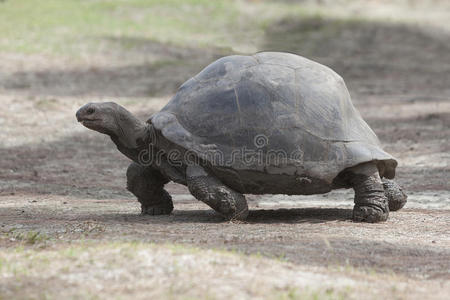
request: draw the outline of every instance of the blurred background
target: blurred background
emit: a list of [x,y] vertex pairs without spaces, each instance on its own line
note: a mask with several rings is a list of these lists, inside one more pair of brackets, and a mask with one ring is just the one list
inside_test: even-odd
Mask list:
[[[180,241],[207,248],[222,247],[228,237],[215,236],[215,242],[197,237],[198,226],[216,219],[209,214],[202,216],[201,209],[207,209],[195,202],[184,187],[170,184],[168,189],[174,196],[175,206],[201,210],[195,214],[174,215],[180,223],[195,219],[187,231],[165,231],[159,219],[140,219],[138,203],[125,189],[125,171],[129,161],[116,150],[109,138],[88,130],[77,123],[74,114],[78,107],[88,102],[113,101],[121,104],[144,120],[164,106],[181,84],[217,58],[233,54],[248,54],[260,51],[286,51],[304,56],[329,66],[342,75],[350,91],[354,104],[378,136],[385,150],[399,159],[397,179],[410,196],[405,212],[411,221],[432,216],[437,228],[416,237],[415,243],[432,240],[428,235],[441,234],[445,227],[436,220],[449,222],[450,194],[450,0],[287,0],[281,1],[235,0],[0,0],[0,223],[2,230],[0,246],[17,246],[29,232],[40,232],[50,239],[75,240],[81,237],[104,240],[104,231],[120,241],[110,228],[131,239],[155,241]],[[386,267],[402,274],[417,272],[427,277],[448,275],[448,260],[441,260],[444,254],[449,255],[447,231],[447,247],[421,255],[392,241],[392,245],[379,248],[380,256],[367,263],[363,251],[354,259],[337,254],[330,260],[354,267],[365,266],[376,269]],[[263,215],[269,223],[309,219],[332,220],[335,213],[342,221],[351,217],[352,191],[338,191],[329,195],[291,198],[279,196],[248,196],[251,207],[344,207],[344,211],[295,211],[291,214]],[[284,253],[290,260],[322,266],[330,262],[327,243],[310,244],[312,250],[323,247],[325,252],[301,256],[289,247],[291,241],[275,249],[268,246],[262,252],[270,256]],[[254,253],[248,243],[231,240],[224,247]],[[396,222],[400,231],[391,236],[406,236],[417,224]],[[147,237],[145,225],[153,221],[161,226],[158,237]],[[18,291],[30,282],[10,281],[4,291]],[[342,231],[342,246],[349,234],[377,237],[373,227],[369,232],[350,233]],[[118,226],[130,220],[143,226],[140,230]],[[381,258],[405,255],[404,264]],[[229,234],[244,235],[237,227],[229,227]],[[279,230],[264,226],[265,233]],[[207,225],[220,232],[227,229]],[[413,270],[408,262],[420,264]],[[366,248],[377,249],[369,241]],[[428,210],[425,216],[418,213]],[[416,262],[416,256],[424,257]]]
[[[307,57],[329,66],[344,77],[356,106],[378,135],[386,149],[400,159],[400,181],[413,190],[450,188],[447,171],[450,149],[449,138],[450,62],[450,2],[442,0],[386,0],[288,1],[128,0],[90,0],[0,1],[0,100],[3,108],[0,112],[1,193],[12,189],[26,189],[38,180],[41,185],[33,188],[45,191],[58,189],[62,192],[73,193],[72,183],[81,188],[98,187],[86,173],[111,172],[115,167],[108,155],[114,155],[122,168],[128,163],[105,138],[87,130],[75,123],[74,113],[81,104],[93,101],[117,101],[145,119],[164,105],[184,81],[221,56],[266,51],[287,51]],[[107,186],[111,187],[111,178],[103,177]],[[116,175],[122,179],[122,171]]]

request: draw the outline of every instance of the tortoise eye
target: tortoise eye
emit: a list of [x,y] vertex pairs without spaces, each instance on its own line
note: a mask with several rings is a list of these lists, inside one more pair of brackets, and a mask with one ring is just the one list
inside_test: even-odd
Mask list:
[[93,114],[95,111],[95,109],[93,108],[88,108],[86,112],[88,114]]

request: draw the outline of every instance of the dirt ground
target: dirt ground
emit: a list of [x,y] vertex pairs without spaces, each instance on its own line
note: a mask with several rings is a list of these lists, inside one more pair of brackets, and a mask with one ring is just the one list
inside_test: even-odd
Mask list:
[[[338,190],[325,195],[303,196],[247,196],[251,211],[247,222],[228,223],[190,195],[185,187],[171,183],[166,187],[174,199],[175,210],[170,216],[140,216],[138,203],[125,189],[125,171],[129,161],[119,153],[108,138],[87,130],[77,123],[74,115],[77,108],[86,102],[114,100],[144,119],[165,105],[180,84],[218,57],[231,53],[226,49],[182,47],[145,40],[135,40],[127,56],[111,51],[108,55],[77,60],[40,54],[0,53],[0,251],[0,299],[25,298],[85,298],[238,299],[247,298],[270,299],[342,299],[347,298],[448,299],[450,294],[450,33],[444,29],[426,26],[338,20],[314,17],[298,20],[287,16],[267,28],[257,46],[259,50],[289,51],[307,56],[332,67],[345,78],[355,105],[378,136],[385,150],[398,158],[397,180],[409,195],[407,206],[400,211],[391,213],[388,222],[377,224],[364,224],[351,222],[352,190]],[[127,41],[111,39],[105,42],[112,47]]]

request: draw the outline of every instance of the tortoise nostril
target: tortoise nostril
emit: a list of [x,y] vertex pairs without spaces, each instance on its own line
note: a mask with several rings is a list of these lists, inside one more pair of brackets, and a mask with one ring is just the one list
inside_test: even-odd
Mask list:
[[86,114],[88,114],[89,115],[94,113],[95,111],[95,109],[91,107],[92,108],[88,108],[86,112]]

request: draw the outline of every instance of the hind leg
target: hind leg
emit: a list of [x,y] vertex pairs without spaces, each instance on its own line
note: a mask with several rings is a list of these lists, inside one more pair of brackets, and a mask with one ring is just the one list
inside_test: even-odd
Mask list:
[[136,196],[141,205],[141,214],[157,215],[170,214],[173,209],[173,203],[171,197],[163,187],[169,181],[157,170],[150,167],[144,167],[134,162],[129,165],[127,172],[127,189]]
[[401,187],[393,180],[386,179],[382,179],[385,195],[387,197],[389,205],[389,210],[392,211],[396,211],[400,209],[406,204],[407,200],[407,196],[403,191]]
[[189,190],[194,197],[208,205],[228,220],[244,220],[248,215],[248,209],[247,202],[244,196],[223,184],[216,178],[207,173],[201,166],[188,166],[186,172],[187,182]]
[[375,223],[376,222],[386,221],[389,214],[389,210],[388,201],[386,197],[382,182],[375,163],[365,163],[349,169],[349,180],[355,192],[355,205],[353,211],[353,219],[354,221]]

